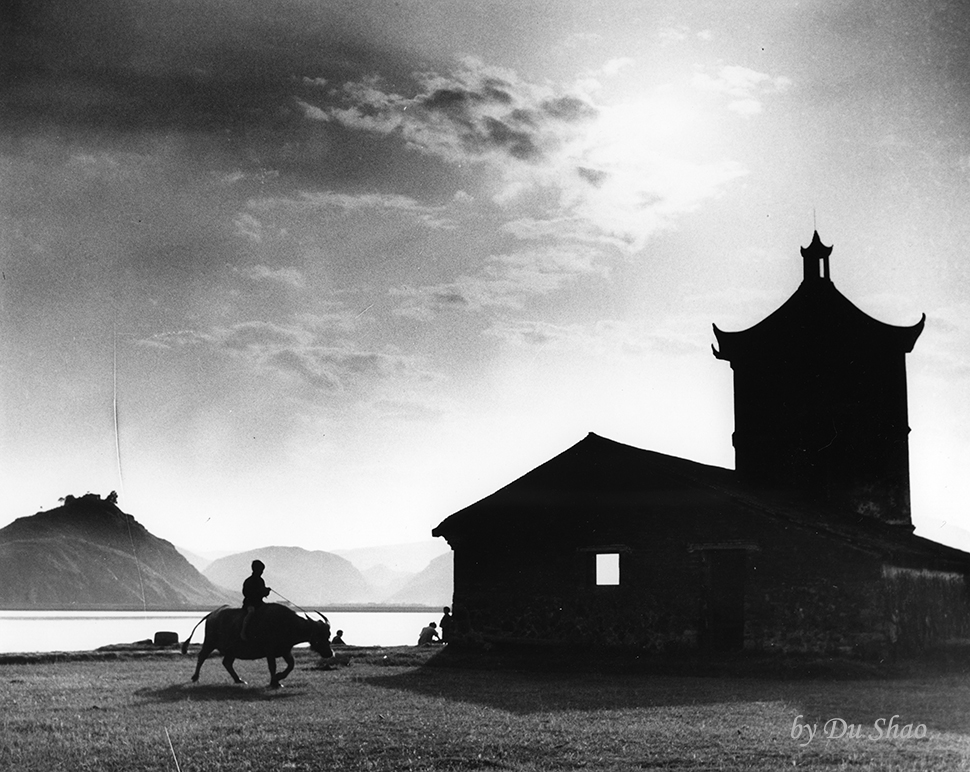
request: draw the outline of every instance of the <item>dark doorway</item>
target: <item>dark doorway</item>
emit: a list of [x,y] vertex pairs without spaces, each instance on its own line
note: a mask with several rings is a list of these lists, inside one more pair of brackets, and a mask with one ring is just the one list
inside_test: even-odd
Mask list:
[[701,614],[698,643],[701,649],[709,651],[734,651],[742,649],[744,644],[744,596],[746,565],[746,552],[740,549],[711,549],[702,551]]

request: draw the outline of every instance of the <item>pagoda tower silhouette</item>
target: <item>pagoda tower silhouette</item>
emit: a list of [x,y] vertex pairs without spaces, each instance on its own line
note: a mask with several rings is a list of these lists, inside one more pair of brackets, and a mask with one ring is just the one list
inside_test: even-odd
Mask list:
[[712,348],[716,358],[730,362],[733,371],[735,426],[733,437],[737,474],[742,481],[761,488],[795,491],[818,502],[852,511],[913,530],[910,503],[907,390],[905,355],[911,352],[925,324],[925,313],[916,325],[901,327],[877,321],[851,303],[831,282],[829,260],[833,248],[823,244],[816,230],[809,246],[801,248],[804,279],[789,299],[765,319],[744,331],[726,332],[713,325],[717,345]]

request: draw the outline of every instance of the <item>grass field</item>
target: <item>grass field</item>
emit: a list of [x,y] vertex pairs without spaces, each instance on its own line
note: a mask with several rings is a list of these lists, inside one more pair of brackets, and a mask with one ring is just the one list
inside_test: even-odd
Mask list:
[[[947,770],[970,769],[970,678],[950,672],[889,678],[846,679],[701,677],[600,672],[526,672],[495,668],[425,666],[432,651],[402,648],[342,654],[331,670],[308,650],[298,651],[297,666],[282,690],[269,691],[265,662],[237,662],[237,669],[250,685],[234,686],[216,656],[204,665],[200,684],[188,682],[195,659],[167,652],[150,655],[120,654],[115,658],[0,665],[0,770],[96,770],[208,772],[218,770],[710,770]],[[835,738],[822,737],[822,724],[831,718],[855,725],[857,737],[839,736],[843,725],[833,721]],[[819,735],[792,737],[797,723],[819,724]],[[904,737],[908,723],[912,734],[925,726],[925,737]]]

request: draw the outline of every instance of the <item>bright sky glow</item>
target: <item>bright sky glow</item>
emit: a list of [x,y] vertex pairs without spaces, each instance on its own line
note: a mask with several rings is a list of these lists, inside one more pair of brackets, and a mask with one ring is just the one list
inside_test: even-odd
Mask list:
[[793,293],[801,277],[799,252],[816,227],[832,251],[832,278],[843,294],[884,322],[909,326],[925,311],[928,325],[909,360],[913,510],[920,533],[952,543],[970,525],[970,303],[969,9],[963,4],[727,3],[506,2],[281,1],[265,12],[257,3],[41,0],[15,3],[0,33],[0,450],[1,524],[55,505],[64,494],[119,490],[119,503],[157,535],[199,552],[277,544],[332,549],[420,540],[440,521],[594,432],[629,444],[732,467],[731,369],[711,356],[712,325],[737,330],[759,321]]

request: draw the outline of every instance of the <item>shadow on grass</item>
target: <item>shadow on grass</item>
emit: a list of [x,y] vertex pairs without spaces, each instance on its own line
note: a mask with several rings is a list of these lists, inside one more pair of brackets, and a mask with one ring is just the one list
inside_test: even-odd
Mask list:
[[280,689],[271,689],[265,684],[215,684],[195,683],[187,682],[159,687],[146,687],[135,690],[134,695],[146,702],[156,703],[163,702],[205,701],[240,702],[258,702],[284,700],[300,696],[305,690],[296,685],[284,687]]
[[408,692],[428,698],[475,704],[522,715],[543,712],[612,710],[665,706],[732,703],[778,699],[768,684],[762,682],[634,674],[625,676],[606,673],[562,673],[457,669],[424,666],[401,673],[362,677],[359,682],[376,687]]
[[825,721],[836,718],[865,727],[870,734],[881,718],[884,729],[894,715],[896,725],[923,723],[931,730],[970,734],[970,686],[965,667],[941,669],[933,662],[891,671],[870,669],[855,663],[810,660],[762,662],[755,658],[724,659],[719,661],[690,659],[644,662],[623,668],[618,661],[574,663],[572,667],[551,667],[548,659],[542,666],[527,668],[520,652],[493,652],[485,658],[447,650],[406,671],[362,677],[358,681],[371,686],[408,692],[422,697],[474,704],[518,714],[566,711],[595,711],[694,706],[723,706],[727,711],[744,703],[773,703],[786,722],[801,714],[805,721]]

